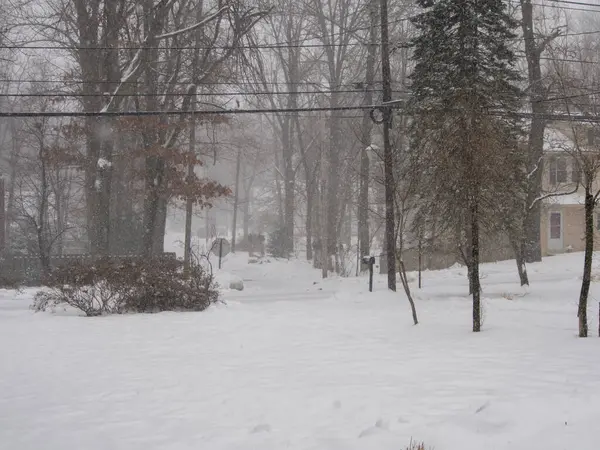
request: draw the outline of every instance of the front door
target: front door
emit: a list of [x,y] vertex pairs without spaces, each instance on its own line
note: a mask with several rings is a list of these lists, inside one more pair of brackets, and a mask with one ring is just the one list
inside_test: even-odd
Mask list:
[[548,246],[549,250],[554,251],[562,251],[564,245],[563,214],[560,212],[553,211],[549,213],[549,231],[548,235],[549,237]]

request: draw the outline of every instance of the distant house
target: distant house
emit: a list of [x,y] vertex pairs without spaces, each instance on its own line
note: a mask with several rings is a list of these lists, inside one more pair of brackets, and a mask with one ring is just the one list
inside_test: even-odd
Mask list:
[[[543,256],[547,256],[567,252],[584,250],[584,191],[580,185],[580,173],[573,151],[574,147],[573,136],[570,125],[562,123],[555,123],[548,126],[545,135],[542,187],[545,195],[557,194],[546,198],[542,202],[541,231],[541,247]],[[594,142],[594,136],[591,132],[586,134],[585,141],[579,143],[591,149]],[[595,218],[595,228],[600,238],[600,209]],[[600,249],[600,239],[596,239],[595,246]]]

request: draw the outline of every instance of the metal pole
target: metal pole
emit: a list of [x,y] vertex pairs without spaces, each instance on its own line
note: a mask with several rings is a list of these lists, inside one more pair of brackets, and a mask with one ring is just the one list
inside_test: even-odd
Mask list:
[[[393,165],[394,165],[393,154],[391,143],[390,132],[392,125],[392,110],[388,103],[383,109],[384,113],[383,134],[384,156],[384,167],[386,218],[386,225],[385,229],[386,239],[386,243],[388,282],[388,289],[396,292],[396,266],[394,192],[395,187]],[[384,103],[392,101],[391,76],[388,25],[388,7],[387,0],[381,0],[380,4],[381,36],[383,101]]]

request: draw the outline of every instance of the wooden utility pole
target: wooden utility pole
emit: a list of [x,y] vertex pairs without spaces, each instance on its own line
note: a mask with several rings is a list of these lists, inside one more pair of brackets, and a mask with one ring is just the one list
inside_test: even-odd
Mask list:
[[[372,121],[368,110],[365,110],[361,128],[361,142],[360,187],[358,205],[358,214],[359,260],[363,257],[370,255],[369,210],[369,190],[370,168],[369,152],[371,151],[371,143]],[[378,4],[378,0],[371,0],[369,6],[370,23],[369,40],[369,46],[366,63],[366,72],[364,104],[369,105],[373,104],[373,93],[375,74],[377,48]],[[367,269],[367,265],[361,262],[361,270]]]
[[[190,92],[190,111],[194,110],[196,106],[198,85],[200,56],[200,50],[199,46],[202,39],[203,27],[198,27],[195,33],[195,42],[197,47],[194,51],[192,63],[192,79],[193,87]],[[190,192],[186,201],[186,215],[184,245],[184,269],[185,273],[189,273],[191,262],[191,238],[192,230],[193,202]],[[187,172],[188,183],[192,183],[195,175],[196,145],[196,116],[191,112],[190,117],[189,144],[188,150],[190,160],[188,164],[188,174]],[[201,22],[203,14],[203,2],[200,2],[196,10],[196,21]]]
[[392,109],[390,103],[392,99],[388,23],[388,7],[387,0],[380,0],[381,35],[383,104],[384,121],[383,126],[384,166],[385,200],[386,209],[385,213],[386,223],[385,229],[388,281],[388,289],[396,292],[396,254],[394,193],[395,187],[393,167],[394,163],[393,152],[391,144],[390,133],[392,125]]

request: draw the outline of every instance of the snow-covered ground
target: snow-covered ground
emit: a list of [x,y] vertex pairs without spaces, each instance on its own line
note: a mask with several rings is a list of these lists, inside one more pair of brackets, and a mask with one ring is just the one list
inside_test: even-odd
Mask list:
[[[531,289],[521,290],[513,261],[483,266],[485,309],[484,333],[472,334],[464,268],[425,273],[422,291],[413,286],[421,324],[413,326],[405,295],[387,293],[383,276],[376,279],[376,293],[367,293],[366,278],[319,280],[319,272],[302,262],[275,261],[249,265],[243,257],[231,255],[222,269],[245,280],[243,292],[224,290],[226,303],[202,313],[175,313],[87,318],[63,314],[34,313],[28,310],[32,293],[0,292],[0,448],[10,450],[84,449],[89,450],[237,449],[258,450],[307,449],[350,450],[358,449],[403,450],[413,438],[439,450],[522,450],[597,449],[600,414],[600,342],[597,337],[576,339],[576,302],[582,262],[581,253],[551,258],[529,267]],[[600,285],[592,285],[590,319],[592,335],[596,336]]]

